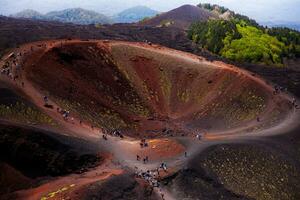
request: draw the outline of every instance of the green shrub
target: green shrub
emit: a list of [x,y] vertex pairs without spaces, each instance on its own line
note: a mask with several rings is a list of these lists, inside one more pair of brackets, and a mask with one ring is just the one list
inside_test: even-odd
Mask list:
[[286,46],[283,42],[278,40],[278,38],[270,35],[259,27],[249,25],[249,21],[241,19],[234,19],[229,21],[223,20],[210,20],[206,22],[197,22],[192,24],[188,32],[188,37],[200,46],[212,52],[228,59],[240,62],[257,63],[274,64],[281,65],[283,58],[286,54],[286,52],[299,52],[300,46],[290,42],[290,46]]
[[282,63],[282,56],[285,50],[285,45],[276,38],[267,34],[253,26],[244,26],[237,24],[237,28],[239,32],[242,36],[242,38],[233,40],[230,42],[225,42],[224,48],[222,50],[221,55],[226,58],[237,61],[242,62],[246,62],[271,64],[273,63],[278,64]]

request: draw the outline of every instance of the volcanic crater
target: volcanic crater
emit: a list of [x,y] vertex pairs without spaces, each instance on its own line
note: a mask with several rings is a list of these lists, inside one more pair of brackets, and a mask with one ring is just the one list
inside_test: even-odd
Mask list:
[[[264,157],[278,151],[253,151],[265,145],[243,148],[239,146],[231,150],[225,146],[209,149],[210,157],[198,156],[205,147],[231,140],[236,142],[256,136],[282,134],[291,130],[298,131],[293,127],[299,120],[299,115],[293,107],[292,95],[274,90],[274,86],[264,80],[257,75],[222,62],[213,62],[191,54],[148,43],[96,40],[65,39],[29,43],[15,49],[1,60],[4,70],[9,69],[13,77],[6,73],[1,73],[0,117],[3,148],[0,167],[4,173],[0,174],[7,185],[0,193],[9,199],[17,196],[21,199],[39,199],[43,198],[66,199],[80,199],[84,198],[126,196],[131,199],[157,198],[148,186],[147,182],[136,177],[140,170],[157,170],[162,162],[167,162],[169,169],[161,173],[160,181],[164,180],[162,190],[169,200],[174,194],[180,198],[202,196],[208,199],[223,197],[245,199],[241,191],[249,182],[245,181],[251,171],[242,170],[249,167],[248,161],[234,167],[238,159],[250,161],[259,154],[264,165]],[[269,171],[265,175],[282,174],[288,169],[280,170],[290,162],[281,162],[281,157],[271,157],[270,166],[277,166],[275,172]],[[260,191],[253,186],[249,196],[257,197],[265,193],[264,188]],[[253,162],[251,169],[258,169],[257,174],[261,175],[259,170],[265,167],[259,163]],[[228,173],[238,173],[243,179],[227,179]],[[230,190],[217,180],[228,180],[224,184],[233,185]],[[6,176],[7,172],[13,172],[19,180]],[[276,179],[279,187],[283,178],[278,175]],[[272,189],[275,196],[283,191]],[[140,139],[147,139],[147,149]],[[200,134],[204,138],[194,139],[196,134]],[[123,136],[112,134],[116,129]],[[254,152],[246,159],[245,153]],[[233,154],[235,160],[228,162]],[[24,164],[28,159],[33,161]],[[116,188],[116,182],[121,184]],[[63,116],[67,111],[68,117]],[[46,181],[44,185],[40,180]]]
[[137,137],[157,137],[171,135],[183,135],[198,132],[211,132],[219,134],[226,132],[250,132],[272,127],[277,125],[289,116],[291,108],[289,100],[281,96],[275,96],[271,85],[256,76],[233,66],[218,62],[210,62],[200,57],[151,44],[108,41],[49,41],[47,48],[42,48],[28,57],[25,63],[26,78],[33,83],[36,88],[40,88],[46,93],[59,105],[70,110],[84,120],[108,130],[121,130],[127,135]]

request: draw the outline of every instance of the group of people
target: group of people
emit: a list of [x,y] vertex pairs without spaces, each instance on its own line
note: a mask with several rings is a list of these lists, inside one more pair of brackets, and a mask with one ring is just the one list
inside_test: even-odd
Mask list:
[[109,135],[121,138],[122,140],[124,137],[120,130],[109,131],[105,129],[101,129],[103,130],[100,129],[100,134],[102,133],[102,137],[104,140],[108,140],[108,135]]
[[12,71],[9,67],[6,67],[6,63],[3,68],[1,70],[1,74],[4,75],[5,75],[12,79],[13,78]]
[[[58,106],[57,108],[57,112],[60,113],[65,121],[69,121],[68,120],[70,117],[70,111],[62,109],[61,110]],[[71,121],[74,121],[74,118],[71,118]]]
[[[22,70],[20,62],[21,62],[21,57],[22,53],[21,52],[19,53],[11,52],[13,53],[9,54],[0,72],[1,72],[1,75],[5,75],[11,79],[15,81],[21,76],[21,70]],[[22,82],[22,86],[24,86],[24,82]]]
[[[1,71],[0,70],[1,75],[7,75],[9,78],[14,80],[15,81],[22,75],[21,72],[24,68],[22,68],[23,57],[28,54],[27,50],[22,49],[24,50],[23,51],[15,52],[10,53],[6,58],[5,62]],[[32,53],[35,49],[35,45],[32,45],[30,47],[30,52]],[[40,45],[36,45],[38,47],[47,47],[47,45],[46,44],[42,44]],[[22,87],[24,87],[24,82],[21,82]]]
[[[287,90],[287,88],[284,88],[280,86],[276,85],[274,87],[273,95],[277,95],[281,93],[279,92],[286,92]],[[297,103],[295,98],[294,97],[291,101],[292,106],[296,109],[299,109],[299,107]]]
[[120,130],[114,130],[112,133],[112,135],[117,137],[124,138],[124,137]]
[[[280,86],[275,85],[273,93],[275,95],[279,94],[281,92],[287,91],[287,88],[284,88]],[[292,106],[297,109],[299,109],[299,107],[295,98],[294,97],[291,101]]]
[[148,170],[144,172],[145,171],[140,170],[139,172],[136,172],[136,176],[139,178],[141,178],[147,181],[150,185],[154,187],[158,187],[160,186],[160,182],[159,181],[160,177],[159,170],[154,170],[152,171]]
[[153,43],[147,40],[142,41],[144,42],[151,46],[152,44]]
[[165,172],[167,171],[167,167],[166,163],[161,163],[159,167],[158,167],[154,170],[149,170],[145,171],[141,170],[138,171],[138,169],[136,166],[136,173],[135,171],[136,177],[143,179],[147,182],[148,182],[151,187],[152,191],[150,192],[152,192],[154,188],[158,188],[159,190],[160,195],[164,200],[164,193],[162,192],[160,180],[161,179],[160,174],[160,170],[164,170]]

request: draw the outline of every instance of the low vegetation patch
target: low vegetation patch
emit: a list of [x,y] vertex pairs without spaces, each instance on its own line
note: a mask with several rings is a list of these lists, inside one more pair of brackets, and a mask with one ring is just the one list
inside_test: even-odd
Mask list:
[[202,169],[204,169],[210,174],[218,178],[222,185],[235,193],[259,200],[292,199],[298,199],[299,195],[299,191],[297,185],[299,174],[295,167],[292,163],[285,159],[277,152],[272,152],[260,146],[246,145],[221,145],[210,148],[203,156],[205,157],[200,161]]
[[13,104],[8,105],[0,104],[0,118],[11,120],[14,120],[19,122],[23,122],[31,124],[39,124],[56,125],[56,124],[52,118],[45,114],[35,108],[28,106],[21,102],[17,102]]
[[[282,66],[283,62],[283,58],[287,57],[292,58],[300,57],[300,32],[286,28],[266,28],[259,25],[253,20],[245,16],[237,14],[223,7],[220,7],[216,5],[204,4],[200,4],[199,6],[212,12],[220,14],[220,19],[203,22],[197,22],[192,24],[188,32],[188,37],[196,43],[202,48],[206,49],[220,56],[237,62],[258,63],[273,65]],[[227,18],[221,16],[226,12],[229,13]]]

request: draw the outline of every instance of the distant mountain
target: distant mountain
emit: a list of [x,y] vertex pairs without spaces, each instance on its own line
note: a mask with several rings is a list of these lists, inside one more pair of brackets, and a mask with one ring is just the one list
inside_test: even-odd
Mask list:
[[57,21],[61,22],[79,24],[83,25],[92,24],[109,24],[113,22],[110,18],[102,14],[93,11],[87,10],[80,8],[74,8],[70,9],[66,9],[61,11],[56,11],[50,12],[44,15],[43,15],[36,11],[32,10],[25,10],[20,12],[13,15],[11,15],[11,17],[18,18],[22,18],[35,19],[53,21]]
[[24,10],[15,14],[14,14],[9,17],[20,18],[36,19],[38,20],[43,19],[45,19],[45,16],[42,14],[34,10],[29,9],[25,9],[27,10]]
[[259,23],[265,26],[272,27],[285,27],[299,31],[300,31],[300,22],[293,22],[279,21],[276,21],[272,22],[261,22]]
[[169,26],[181,28],[186,29],[190,26],[191,23],[198,21],[205,21],[211,18],[218,18],[218,15],[212,13],[205,9],[190,5],[183,5],[183,6],[161,14],[157,16],[139,23],[143,25],[158,26]]
[[73,9],[68,9],[60,11],[56,11],[50,12],[45,15],[45,17],[49,20],[64,22],[68,22],[76,24],[97,24],[95,23],[105,24],[112,23],[112,20],[106,16],[93,11],[87,10],[80,8],[71,8]]
[[140,21],[147,17],[152,17],[158,14],[160,12],[151,9],[145,6],[137,6],[125,10],[121,12],[116,16],[114,17],[114,21],[118,23],[132,23]]

